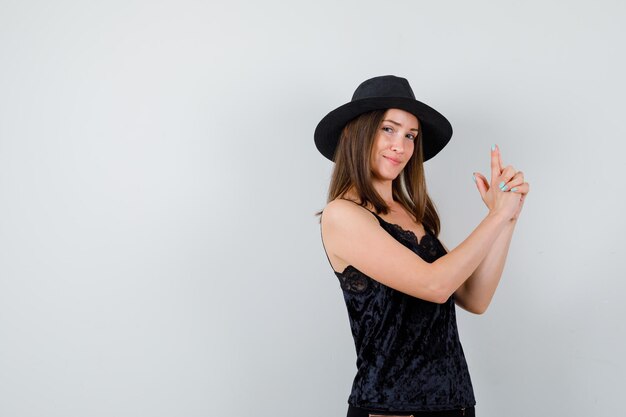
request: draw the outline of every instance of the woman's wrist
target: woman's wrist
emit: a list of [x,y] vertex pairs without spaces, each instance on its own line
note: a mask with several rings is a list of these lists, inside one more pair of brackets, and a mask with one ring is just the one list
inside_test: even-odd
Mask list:
[[508,224],[511,219],[506,217],[508,216],[507,215],[497,210],[492,210],[488,213],[487,217],[493,218],[495,219],[502,224]]

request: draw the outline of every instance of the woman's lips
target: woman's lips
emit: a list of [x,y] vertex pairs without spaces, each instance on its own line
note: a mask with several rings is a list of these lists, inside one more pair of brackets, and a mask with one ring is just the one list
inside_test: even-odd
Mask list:
[[400,161],[395,160],[391,158],[384,156],[384,157],[388,160],[394,165],[399,165],[400,163]]

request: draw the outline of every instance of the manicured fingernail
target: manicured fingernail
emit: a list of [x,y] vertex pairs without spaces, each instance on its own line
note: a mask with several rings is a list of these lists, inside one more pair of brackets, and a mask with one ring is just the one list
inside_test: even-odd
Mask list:
[[494,144],[492,144],[491,149],[493,152],[495,149],[496,145]]
[[472,176],[475,183],[477,182],[476,177],[474,174]]
[[504,187],[505,183],[503,180],[499,185],[499,188],[502,189]]
[[508,187],[506,185],[502,188],[501,189],[502,191],[506,191]]
[[510,190],[510,191],[515,192],[517,189],[517,187],[515,187]]

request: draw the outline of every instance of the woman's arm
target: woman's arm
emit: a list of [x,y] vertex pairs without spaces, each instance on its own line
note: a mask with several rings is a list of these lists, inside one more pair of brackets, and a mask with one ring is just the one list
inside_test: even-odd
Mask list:
[[321,232],[325,250],[375,280],[387,286],[414,297],[441,304],[446,302],[458,288],[480,264],[506,225],[516,202],[511,194],[500,193],[499,197],[505,197],[510,201],[500,200],[509,205],[490,212],[479,224],[472,233],[451,252],[430,264],[380,226],[379,221],[367,210],[353,203],[337,199],[328,203],[324,210],[321,220]]
[[[474,314],[483,314],[487,309],[498,285],[501,277],[515,226],[522,209],[525,198],[529,191],[529,184],[525,182],[522,171],[516,171],[510,166],[504,168],[499,147],[493,145],[491,152],[491,160],[492,178],[506,170],[514,174],[508,184],[508,190],[521,194],[519,205],[512,217],[506,224],[490,248],[486,256],[470,276],[454,293],[457,305]],[[483,200],[489,209],[487,194],[496,183],[490,183],[481,173],[474,172],[477,187]]]
[[454,293],[456,304],[468,311],[475,314],[483,314],[487,309],[490,303],[501,278],[513,233],[517,220],[510,220],[498,236],[484,259],[470,276]]

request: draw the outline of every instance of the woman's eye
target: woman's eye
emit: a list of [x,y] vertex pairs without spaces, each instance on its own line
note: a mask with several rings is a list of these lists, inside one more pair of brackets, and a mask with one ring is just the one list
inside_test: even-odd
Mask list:
[[416,138],[414,135],[410,134],[406,136],[412,140],[415,140]]
[[390,127],[383,127],[382,129],[387,132],[390,132],[394,130]]

